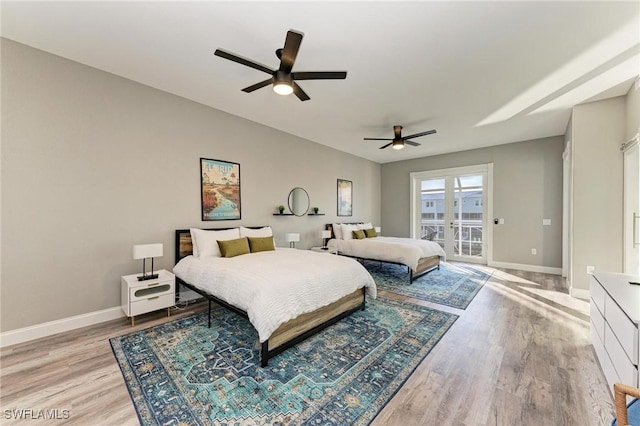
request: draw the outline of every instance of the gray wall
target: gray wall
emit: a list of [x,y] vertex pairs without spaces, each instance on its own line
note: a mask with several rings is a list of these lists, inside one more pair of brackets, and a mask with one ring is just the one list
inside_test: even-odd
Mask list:
[[[561,268],[562,183],[562,165],[563,137],[559,136],[473,150],[385,164],[382,165],[382,234],[406,237],[410,235],[410,173],[424,171],[488,163],[494,163],[494,193],[493,197],[494,217],[505,218],[505,225],[493,226],[493,261]],[[542,218],[551,218],[552,226],[542,226]],[[537,248],[537,255],[531,255],[531,248]]]
[[625,96],[574,106],[572,117],[573,167],[573,232],[571,284],[574,289],[587,290],[589,286],[589,277],[586,272],[587,265],[592,266],[601,271],[622,272],[622,211],[623,177],[622,172],[623,158],[619,147],[625,140],[627,109]]
[[[5,39],[2,40],[2,128],[1,191],[2,199],[1,332],[120,305],[119,276],[138,272],[141,263],[132,259],[132,244],[163,242],[165,254],[155,265],[169,269],[174,265],[173,231],[177,228],[272,225],[278,245],[285,245],[284,232],[301,232],[300,249],[322,244],[318,233],[325,224],[336,220],[336,178],[353,180],[354,195],[353,220],[380,222],[380,165],[193,102]],[[200,218],[199,158],[203,157],[238,162],[241,166],[242,221],[202,222]],[[289,191],[298,185],[308,190],[312,204],[327,216],[273,217],[277,204],[286,204]]]

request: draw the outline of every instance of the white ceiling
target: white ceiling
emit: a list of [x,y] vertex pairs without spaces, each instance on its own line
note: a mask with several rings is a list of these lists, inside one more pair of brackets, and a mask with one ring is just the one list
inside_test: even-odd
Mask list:
[[[1,36],[47,51],[349,153],[382,163],[564,134],[573,104],[625,94],[640,71],[640,2],[359,2],[283,2],[216,2],[210,1],[184,2],[49,2],[1,1]],[[348,70],[347,80],[299,82],[312,99],[303,103],[294,96],[278,96],[268,86],[248,95],[240,89],[268,78],[266,74],[212,55],[219,47],[277,69],[278,61],[273,51],[282,46],[288,29],[297,29],[305,34],[293,71]],[[392,137],[394,124],[404,125],[403,136],[435,128],[439,133],[417,139],[423,146],[378,150],[383,142],[363,141],[363,137]]]

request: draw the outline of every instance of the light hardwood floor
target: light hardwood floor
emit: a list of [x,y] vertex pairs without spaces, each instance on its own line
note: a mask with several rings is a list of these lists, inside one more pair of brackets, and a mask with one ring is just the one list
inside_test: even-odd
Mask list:
[[[465,311],[458,310],[385,293],[384,294],[455,313],[461,316],[375,420],[372,425],[608,425],[613,415],[613,402],[590,343],[588,302],[568,297],[561,277],[545,274],[484,268],[495,273]],[[136,425],[138,420],[119,369],[108,342],[108,338],[168,321],[161,311],[137,317],[135,329],[125,318],[5,348],[0,351],[0,424]],[[47,422],[37,420],[17,422],[7,418],[7,409],[47,409],[68,410],[69,419]],[[173,312],[171,319],[206,310],[206,304],[198,303]]]

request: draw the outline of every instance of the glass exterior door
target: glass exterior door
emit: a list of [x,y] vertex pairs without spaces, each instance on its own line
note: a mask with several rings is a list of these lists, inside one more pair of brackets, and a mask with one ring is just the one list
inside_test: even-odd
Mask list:
[[422,179],[420,183],[420,233],[419,238],[437,242],[445,251],[449,260],[454,260],[470,262],[486,263],[485,219],[486,192],[485,190],[486,178],[485,174],[475,174]]

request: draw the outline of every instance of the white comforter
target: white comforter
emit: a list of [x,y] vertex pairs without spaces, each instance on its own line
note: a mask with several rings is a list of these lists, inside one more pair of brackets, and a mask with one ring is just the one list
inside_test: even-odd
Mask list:
[[196,258],[192,256],[185,257],[174,267],[173,272],[184,281],[206,291],[220,299],[247,312],[250,321],[258,332],[261,343],[266,341],[281,324],[304,313],[310,312],[334,302],[359,288],[366,287],[366,292],[370,297],[376,298],[376,286],[374,280],[365,268],[355,260],[344,257],[298,249],[278,248],[277,250],[254,253],[229,258],[215,257]]
[[423,257],[440,256],[444,261],[445,255],[444,250],[436,243],[432,241],[394,237],[374,237],[376,238],[354,239],[347,240],[331,239],[328,244],[329,249],[350,256],[399,263],[409,266],[414,272],[417,268],[419,259]]

